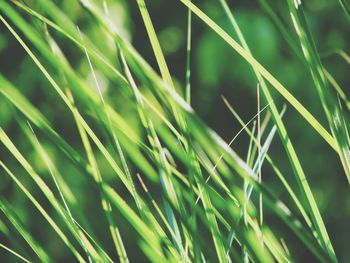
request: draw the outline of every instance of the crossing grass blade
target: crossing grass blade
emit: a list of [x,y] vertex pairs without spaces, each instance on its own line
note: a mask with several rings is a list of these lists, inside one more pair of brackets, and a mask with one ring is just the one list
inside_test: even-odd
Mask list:
[[[143,0],[137,0],[138,5],[143,19],[147,30],[147,33],[150,39],[154,53],[164,81],[170,88],[175,88],[167,66],[156,34],[145,3]],[[215,248],[220,262],[227,262],[223,244],[219,237],[219,231],[216,219],[214,214],[207,213],[208,219],[212,225],[211,231],[214,242]],[[181,129],[181,130],[186,131],[186,126],[183,119],[182,115],[178,113],[177,109],[173,109],[174,115],[175,115]],[[202,201],[205,209],[208,210],[212,210],[212,205],[209,196],[204,192]],[[190,152],[189,154],[192,161],[194,167],[196,166],[196,162],[193,156]],[[199,176],[200,174],[200,170],[195,168]],[[197,184],[200,182],[197,178]]]
[[[78,228],[82,230],[86,236],[90,239],[97,249],[105,261],[111,261],[111,260],[107,253],[102,248],[100,244],[99,245],[95,238],[93,238],[91,232],[91,227],[84,216],[84,214],[79,205],[78,201],[68,183],[65,181],[64,176],[61,175],[56,165],[51,159],[45,149],[41,144],[35,133],[33,128],[27,120],[27,126],[24,120],[18,116],[16,116],[18,123],[35,150],[38,152],[43,159],[46,165],[48,170],[52,177],[65,208],[70,219],[76,224]],[[89,232],[85,229],[77,222],[72,213],[72,209],[74,212],[74,214],[79,216],[78,219],[79,221],[89,228]],[[71,208],[69,208],[70,204],[72,204]]]
[[[350,152],[349,137],[341,120],[344,118],[343,113],[340,109],[334,95],[330,89],[317,50],[307,24],[303,9],[301,5],[295,6],[292,1],[288,1],[289,10],[294,27],[300,42],[301,47],[306,61],[308,64],[312,76],[322,105],[334,138],[336,143],[338,153],[348,180],[350,185]],[[329,249],[330,253],[334,254],[333,248],[330,245]],[[328,241],[324,246],[328,246]]]
[[[75,95],[82,99],[87,105],[95,104],[94,110],[101,111],[101,115],[104,115],[105,109],[99,107],[100,98],[79,78],[68,64],[66,60],[59,54],[59,59],[57,59],[45,42],[40,39],[40,38],[33,28],[29,27],[21,17],[9,6],[2,2],[1,1],[0,6],[4,5],[3,7],[6,12],[16,24],[24,33],[37,47],[52,65],[59,71],[63,71],[72,86],[70,87],[76,91]],[[149,165],[145,162],[145,158],[136,150],[134,148],[134,143],[140,144],[141,143],[139,139],[132,129],[128,126],[127,122],[115,111],[114,111],[110,105],[107,105],[107,110],[113,122],[113,128],[117,128],[129,138],[133,143],[128,143],[129,147],[124,148],[130,153],[129,155],[146,173],[152,180],[156,180],[156,174]],[[51,11],[54,14],[60,19],[67,21],[66,17],[58,10],[55,8]],[[73,37],[71,34],[66,33],[77,42],[79,43],[83,51],[84,49],[83,43],[78,36]],[[100,61],[112,68],[116,75],[120,74],[116,69],[106,62],[106,60],[100,57]],[[85,46],[90,55],[94,52],[89,46]],[[53,8],[52,3],[45,2],[50,10]],[[70,23],[62,22],[62,25],[71,25],[69,28],[73,27]],[[26,7],[27,11],[33,13],[34,11]],[[124,80],[123,84],[127,84],[126,80]],[[118,122],[118,126],[114,124]]]
[[[20,37],[6,21],[1,15],[0,18],[19,42],[33,60],[34,62],[42,72],[62,99],[72,113],[74,110],[72,104],[53,78],[30,49],[23,41]],[[109,162],[115,171],[121,178],[126,187],[131,191],[131,187],[128,180],[127,180],[126,176],[116,163],[114,160],[90,127],[80,114],[77,116],[79,121],[91,138],[96,144],[106,158]]]

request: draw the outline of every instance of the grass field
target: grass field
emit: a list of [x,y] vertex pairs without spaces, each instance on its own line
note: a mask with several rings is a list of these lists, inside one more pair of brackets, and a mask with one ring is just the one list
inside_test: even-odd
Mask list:
[[350,6],[346,0],[331,1],[293,0],[277,1],[267,0],[245,1],[213,0],[200,1],[182,0],[151,1],[139,0],[10,0],[0,0],[0,181],[0,262],[320,262],[346,262],[350,260],[349,242],[350,202],[349,192],[350,172],[349,102],[350,91],[349,66]]

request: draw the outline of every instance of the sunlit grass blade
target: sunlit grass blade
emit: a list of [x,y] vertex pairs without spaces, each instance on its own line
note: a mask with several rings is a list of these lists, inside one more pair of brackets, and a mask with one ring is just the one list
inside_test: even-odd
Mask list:
[[147,30],[147,33],[150,39],[154,53],[158,63],[161,74],[166,84],[170,86],[170,87],[174,87],[174,85],[168,68],[162,51],[155,31],[149,14],[145,3],[144,0],[136,0],[136,1],[138,5]]
[[[264,202],[278,214],[281,218],[296,234],[311,250],[317,258],[321,259],[326,255],[318,245],[314,239],[310,236],[308,232],[305,232],[305,229],[295,221],[291,223],[294,219],[290,221],[287,217],[294,217],[291,212],[286,205],[281,202],[282,201],[273,196],[272,191],[268,189],[265,185],[260,185],[257,181],[251,174],[253,174],[253,171],[247,171],[250,169],[246,168],[245,170],[241,171],[237,170],[242,177],[245,178],[252,184],[256,187],[257,191],[262,191],[267,198]],[[252,224],[256,224],[256,222],[248,216],[248,221],[250,225]],[[215,209],[215,213],[216,215],[221,223],[228,224],[223,222],[221,218]],[[243,196],[242,199],[239,203],[243,203]],[[207,170],[211,171],[211,167]],[[236,213],[233,217],[237,217]],[[239,228],[235,228],[237,232]],[[264,243],[267,245],[270,243]],[[208,161],[205,162],[208,163]]]
[[[60,21],[64,20],[65,21],[64,25],[63,23],[57,24],[47,18],[41,14],[37,12],[29,6],[16,0],[13,0],[13,3],[20,8],[31,15],[36,17],[43,22],[57,31],[64,35],[76,44],[80,49],[86,49],[89,54],[92,58],[98,65],[102,67],[104,73],[109,77],[113,76],[114,80],[117,80],[122,83],[125,83],[126,81],[124,77],[111,62],[101,51],[96,49],[91,41],[87,37],[83,36],[83,40],[80,39],[77,28],[65,15],[60,9],[55,6],[53,2],[39,0],[41,5],[45,8],[46,12],[52,16],[56,19]],[[18,14],[13,13],[13,9],[11,9],[9,5],[5,4],[4,3],[3,8],[12,16],[16,23],[22,24],[19,18]],[[30,35],[34,38],[34,33]],[[38,38],[36,41],[40,41]],[[44,45],[39,45],[42,47]]]
[[73,209],[75,217],[91,232],[91,225],[87,221],[72,188],[66,180],[67,179],[59,170],[53,159],[42,144],[40,143],[38,138],[34,131],[36,127],[32,127],[29,120],[21,116],[14,110],[15,119],[28,140],[36,151],[41,157],[46,165],[48,171],[51,175],[65,208],[70,218],[77,223],[73,216],[72,211]]
[[[113,143],[116,149],[122,164],[124,171],[130,183],[132,191],[132,194],[135,200],[137,206],[142,214],[142,210],[138,194],[135,187],[130,171],[127,164],[125,156],[118,138],[112,126],[111,116],[110,115],[107,106],[103,97],[100,85],[97,79],[96,74],[89,56],[87,49],[84,47],[85,54],[87,58],[89,66],[93,76],[95,84],[99,94],[101,102],[103,106],[104,113],[107,119],[108,127],[107,125],[106,130],[110,131]],[[91,164],[96,162],[93,157],[91,153],[91,147],[87,145],[86,149],[90,157],[89,159]],[[98,171],[97,165],[95,163],[95,172],[97,175],[97,181],[103,181]],[[79,124],[77,117],[77,113],[75,113],[75,118],[77,123],[80,128],[80,134],[84,133],[81,126]],[[82,36],[79,29],[79,34],[82,39]],[[86,139],[85,142],[89,142]],[[73,99],[72,95],[71,96]]]
[[[20,37],[6,21],[1,15],[0,19],[6,26],[15,37],[32,59],[33,61],[48,80],[58,94],[62,99],[72,113],[74,109],[71,103],[67,97],[61,89],[57,83],[38,59]],[[79,113],[78,120],[82,125],[90,137],[101,151],[117,174],[128,189],[131,192],[131,187],[129,182],[126,177],[126,176],[120,168],[104,146],[87,123]]]
[[33,106],[12,84],[1,75],[0,76],[0,81],[1,87],[0,91],[2,95],[8,99],[19,111],[23,113],[30,122],[34,124],[48,136],[52,141],[56,143],[57,147],[58,147],[75,163],[85,171],[88,171],[87,162],[81,157],[79,153],[74,150],[67,142],[63,140],[51,126],[49,122],[42,114],[42,113]]
[[[0,165],[4,181],[0,200],[25,200],[30,206],[19,212],[17,203],[8,206],[15,216],[23,215],[23,230],[34,240],[44,241],[42,250],[51,261],[61,260],[85,262],[127,262],[135,260],[157,262],[292,262],[304,255],[321,262],[337,262],[317,204],[330,205],[323,200],[315,200],[307,177],[301,165],[305,153],[297,153],[288,136],[291,116],[301,114],[300,126],[309,128],[319,141],[328,143],[339,155],[339,140],[322,126],[323,116],[309,111],[299,98],[306,98],[295,90],[298,100],[267,68],[277,66],[257,62],[259,47],[252,45],[251,52],[241,30],[254,30],[256,26],[238,23],[225,0],[217,0],[208,13],[217,17],[218,24],[198,7],[211,1],[174,0],[183,18],[175,25],[160,24],[155,9],[159,3],[144,0],[120,1],[65,0],[59,4],[54,1],[38,0],[32,2],[16,0],[0,2],[0,22],[5,29],[6,49],[19,51],[13,61],[20,60],[23,67],[34,66],[37,74],[30,76],[29,70],[15,79],[7,68],[0,76],[0,109],[5,108],[4,121],[0,128],[0,146],[6,151]],[[244,123],[226,99],[226,105],[242,126],[237,135],[235,123],[213,128],[201,119],[202,96],[210,90],[201,89],[211,83],[201,83],[195,66],[202,62],[202,53],[190,49],[203,45],[196,38],[209,30],[210,42],[215,44],[215,36],[243,58],[238,65],[252,66],[251,77],[244,72],[239,79],[258,82],[258,113],[248,123]],[[280,18],[280,6],[271,5],[267,0],[259,1],[285,39],[283,52],[292,58],[284,66],[295,65],[295,57],[307,70],[312,68],[299,46],[300,38],[293,35],[292,20]],[[5,213],[6,226],[0,219],[0,233],[8,242],[0,243],[1,248],[31,261],[38,253],[30,251],[21,234],[12,235],[11,215]],[[339,101],[333,100],[344,114],[339,121],[350,144],[346,119],[348,99],[342,76],[332,68],[329,73],[321,64],[318,68],[338,93]],[[26,218],[31,210],[29,220],[39,217],[47,234],[26,229]],[[285,108],[280,111],[280,98],[292,105],[292,112],[282,119]],[[230,131],[235,138],[228,142],[218,135]],[[292,73],[284,73],[282,66],[280,78],[287,82]],[[256,111],[252,99],[243,109]],[[225,26],[232,26],[236,36],[230,36]],[[282,149],[289,159],[274,155]],[[58,241],[59,256],[51,247]],[[274,143],[277,131],[282,142]],[[3,250],[5,258],[17,260]],[[169,44],[176,46],[176,51],[168,51]],[[341,63],[348,61],[343,50]],[[333,65],[333,57],[323,61]],[[197,17],[204,28],[197,28]],[[220,81],[231,80],[221,74]],[[219,18],[221,5],[225,16]],[[133,182],[137,174],[140,184]],[[170,71],[182,67],[182,72]],[[283,50],[272,50],[275,55]],[[28,74],[31,81],[24,83]],[[283,63],[286,58],[276,58]],[[182,3],[187,9],[180,9]]]
[[[51,130],[50,125],[46,122],[44,117],[19,93],[14,89],[11,84],[4,79],[2,79],[3,87],[7,87],[7,89],[4,89],[4,95],[8,97],[10,101],[12,101],[15,106],[23,106],[24,108],[18,107],[31,121],[34,121],[39,128],[44,128],[44,132],[49,135]],[[74,151],[63,139],[56,134],[50,138],[59,146],[62,144],[66,146],[68,150],[67,153],[74,152]],[[81,162],[83,170],[91,172],[91,167],[86,160],[82,156],[78,155],[77,157]],[[161,234],[161,229],[156,225],[157,232]],[[105,148],[100,144],[102,150]],[[68,156],[72,157],[69,154]],[[117,165],[114,163],[113,161],[114,165]],[[155,223],[155,221],[152,222]]]
[[[267,105],[262,109],[255,115],[246,123],[244,125],[230,141],[227,145],[229,148],[233,144],[238,137],[251,122],[262,112],[266,109],[267,109],[269,105]],[[224,157],[226,153],[222,153],[217,160],[214,165],[211,172],[205,181],[206,185],[210,179],[212,174],[216,169],[217,168]],[[197,204],[200,197],[201,197],[201,193],[202,191],[200,189],[200,194],[196,201]],[[222,184],[222,187],[227,189],[225,185],[226,184]],[[226,191],[229,192],[229,190]]]
[[[75,43],[83,50],[86,49],[90,55],[96,53],[90,46],[84,46],[78,37],[73,35],[78,33],[74,29],[76,28],[70,23],[65,23],[70,20],[56,7],[52,3],[46,2],[41,3],[46,6],[52,16],[62,25],[64,25],[64,29],[47,19],[28,7],[16,2],[17,5],[47,24],[51,26],[56,30],[64,34]],[[51,63],[53,60],[51,52],[49,52],[42,41],[41,42],[32,29],[28,27],[25,23],[9,6],[5,5],[4,7],[7,13],[11,15],[11,19],[19,26],[30,40],[33,41],[48,59]],[[120,44],[126,52],[136,59],[142,68],[152,79],[157,80],[157,85],[164,85],[158,81],[158,77],[153,70],[149,67],[138,53],[124,40],[118,38],[118,40],[123,41]],[[114,122],[118,122],[120,125],[121,131],[134,140],[136,139],[131,129],[127,128],[127,124],[122,122],[125,121],[119,116],[108,106],[108,110]],[[182,136],[177,132],[170,122],[154,107],[147,98],[142,95],[142,96],[145,101],[155,112],[172,130],[177,135],[180,140]],[[72,74],[72,70],[68,67],[66,63],[62,63],[59,61],[61,64],[61,69],[66,72],[68,77],[77,84],[77,79]],[[101,56],[97,56],[96,58],[119,76],[121,74]],[[93,6],[87,6],[99,20],[99,21],[104,22],[98,13],[98,10],[94,9]],[[84,92],[91,98],[93,102],[97,103],[97,97],[93,97],[92,92],[84,88]],[[109,71],[102,69],[105,74],[109,75]],[[127,85],[127,80],[123,77],[123,83]],[[79,81],[78,85],[82,85],[83,83]],[[109,28],[105,23],[102,24],[106,27]],[[53,65],[57,67],[56,61]],[[171,94],[175,96],[175,93]]]
[[[207,154],[209,154],[218,149],[215,146],[213,149],[213,144],[207,142],[214,140],[219,146],[220,151],[224,150],[226,152],[225,159],[239,175],[246,179],[256,187],[257,187],[257,191],[263,191],[264,196],[266,195],[268,199],[266,203],[274,209],[274,210],[281,218],[300,238],[313,252],[316,257],[321,258],[325,256],[325,253],[319,245],[314,243],[315,241],[312,237],[308,236],[304,236],[305,230],[301,225],[291,224],[287,218],[291,215],[289,209],[285,209],[286,207],[285,205],[281,205],[281,200],[275,198],[275,201],[271,201],[272,191],[267,191],[266,186],[259,187],[259,185],[254,179],[254,172],[247,166],[244,163],[237,155],[237,154],[230,149],[218,136],[211,131],[207,131],[204,127],[200,128],[201,132],[206,131],[201,136],[205,136],[201,139],[199,133],[196,133],[197,142],[201,144],[204,148]],[[214,161],[216,161],[218,157],[213,157]],[[209,167],[208,172],[210,172],[213,170]],[[209,162],[204,159],[204,164]],[[201,156],[200,152],[196,153]]]
[[[65,208],[71,219],[72,220],[74,220],[71,212],[69,208],[63,193],[61,189],[61,187],[56,178],[57,175],[54,173],[53,168],[54,170],[52,163],[48,154],[45,150],[43,146],[41,144],[32,127],[28,121],[27,120],[27,125],[28,125],[33,135],[39,154],[41,155],[44,162],[50,174],[57,189],[63,204]],[[73,195],[71,191],[67,190],[68,191],[69,191],[71,195]],[[67,185],[65,184],[66,189],[68,189]],[[63,182],[62,178],[60,181]]]

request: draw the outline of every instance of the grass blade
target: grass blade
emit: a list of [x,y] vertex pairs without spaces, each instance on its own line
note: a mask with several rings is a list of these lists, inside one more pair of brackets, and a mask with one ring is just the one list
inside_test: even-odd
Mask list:
[[7,246],[1,243],[0,242],[0,247],[4,249],[15,256],[16,257],[21,260],[28,263],[30,262],[29,260],[25,258],[17,252],[13,250]]
[[[317,91],[331,130],[336,142],[337,150],[345,172],[350,185],[350,151],[349,138],[347,135],[346,128],[341,121],[343,118],[343,113],[339,108],[335,98],[330,89],[318,54],[310,32],[308,28],[302,8],[300,5],[294,5],[293,1],[288,1],[288,4],[292,21],[300,42],[300,43],[305,59],[309,66]],[[324,245],[328,247],[330,254],[334,254],[333,248],[326,243]]]

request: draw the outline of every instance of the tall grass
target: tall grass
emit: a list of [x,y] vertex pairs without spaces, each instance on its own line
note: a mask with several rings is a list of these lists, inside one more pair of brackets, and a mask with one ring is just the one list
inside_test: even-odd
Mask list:
[[[4,75],[0,74],[0,97],[10,109],[16,126],[31,150],[36,153],[43,168],[26,155],[20,141],[14,140],[10,131],[0,126],[0,139],[6,158],[0,160],[1,177],[11,179],[15,191],[28,200],[31,213],[25,216],[39,218],[47,231],[46,243],[53,238],[68,262],[128,262],[136,257],[156,262],[294,262],[298,256],[293,254],[298,247],[308,252],[313,260],[324,262],[338,262],[337,254],[321,214],[306,172],[285,125],[284,112],[274,101],[275,91],[291,106],[288,110],[298,112],[306,125],[310,125],[329,148],[330,154],[337,154],[343,171],[350,182],[350,142],[347,126],[349,103],[346,93],[322,64],[301,4],[297,1],[287,0],[284,4],[289,10],[288,29],[268,0],[259,0],[262,6],[288,43],[291,50],[310,71],[321,104],[329,127],[324,127],[315,115],[254,56],[254,45],[246,41],[245,34],[236,19],[236,10],[231,10],[225,0],[216,1],[235,35],[229,33],[205,13],[195,1],[177,0],[187,8],[185,70],[183,91],[177,86],[167,64],[148,6],[152,6],[152,1],[135,0],[158,67],[154,70],[125,37],[111,23],[111,12],[107,1],[80,0],[82,9],[96,24],[101,34],[114,44],[113,53],[100,49],[93,38],[89,38],[53,1],[41,0],[24,2],[15,0],[10,2],[3,0],[0,4],[2,25],[23,50],[45,80],[47,88],[58,103],[77,141],[73,146],[62,133],[24,93],[25,87],[17,86]],[[191,105],[191,70],[191,49],[194,18],[200,21],[246,61],[251,68],[258,87],[257,114],[248,122],[243,121],[228,99],[224,98],[225,104],[242,126],[240,133],[229,142],[225,142],[218,134],[202,121]],[[43,242],[22,218],[23,214],[18,204],[10,203],[6,194],[1,194],[0,207],[4,217],[0,230],[6,241],[0,243],[0,247],[15,260],[53,262],[58,260],[53,248]],[[60,39],[64,39],[87,63],[93,82],[88,81],[72,66],[62,50]],[[284,172],[268,153],[273,141],[282,142],[294,179]],[[133,112],[128,114],[103,92],[98,74],[107,79]],[[248,133],[247,156],[239,156],[230,146],[242,131]],[[269,166],[271,174],[280,180],[284,195],[276,195],[272,186],[265,182],[261,166]],[[265,210],[293,234],[282,236],[271,221],[264,218]],[[86,213],[87,205],[78,193],[82,193],[98,207],[98,214]],[[349,8],[345,1],[339,1],[339,6],[349,18]],[[337,93],[347,106],[343,108],[336,98]]]

